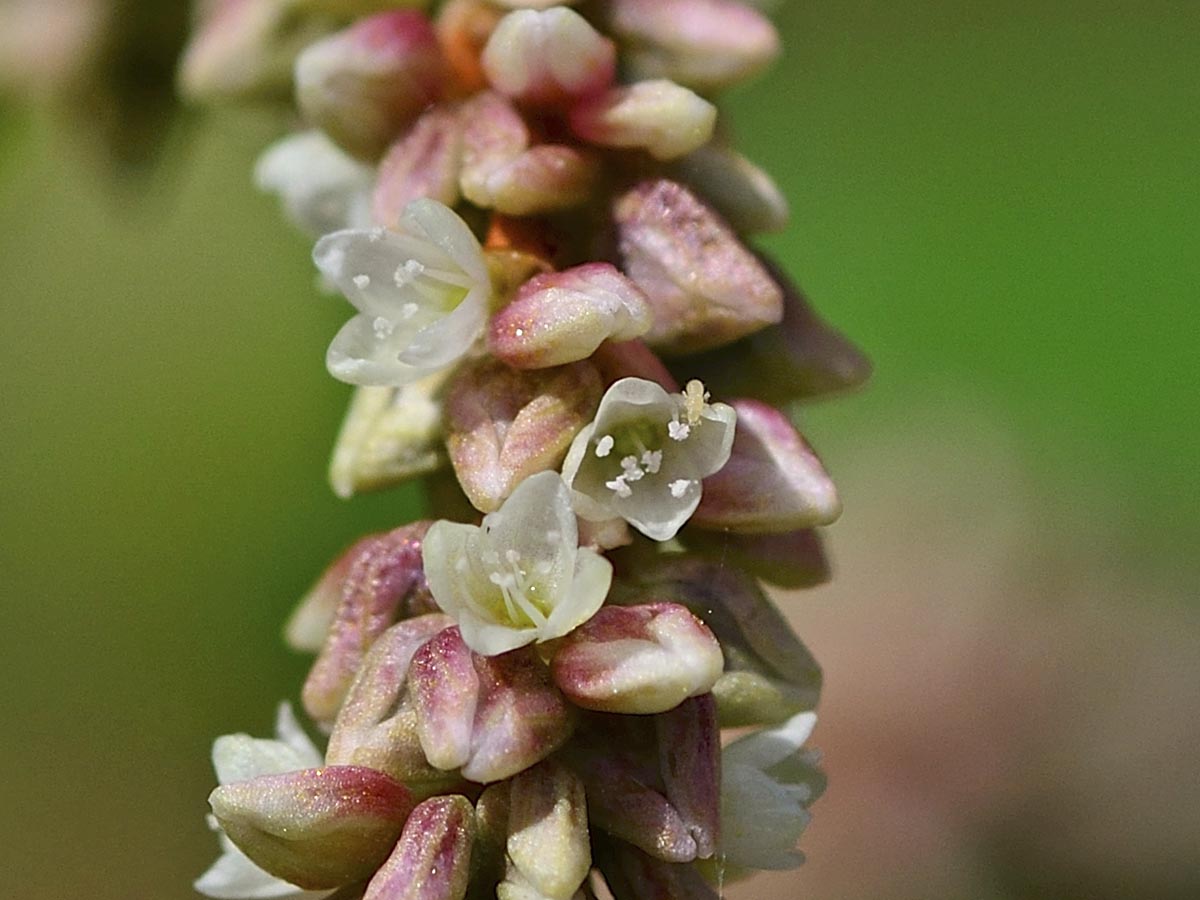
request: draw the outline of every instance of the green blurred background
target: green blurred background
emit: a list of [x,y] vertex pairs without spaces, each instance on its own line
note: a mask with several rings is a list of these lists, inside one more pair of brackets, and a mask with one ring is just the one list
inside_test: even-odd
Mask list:
[[[912,543],[938,508],[951,508],[985,545],[995,509],[1014,490],[1026,498],[1015,515],[1022,551],[1005,562],[1006,576],[1038,571],[1010,588],[1025,604],[1055,606],[1100,570],[1114,594],[1105,627],[1166,610],[1180,656],[1194,655],[1200,455],[1195,344],[1200,337],[1200,4],[1190,1],[1016,3],[795,0],[779,13],[787,54],[769,75],[731,96],[728,108],[744,150],[775,176],[793,205],[793,226],[762,242],[784,260],[824,314],[869,351],[878,369],[870,390],[810,410],[805,429],[843,485],[848,511],[831,538],[837,562],[887,560],[889,534],[930,563],[955,555],[953,522]],[[157,172],[114,183],[87,111],[35,113],[9,102],[0,117],[0,259],[7,282],[0,340],[0,706],[8,731],[0,746],[7,785],[0,836],[6,894],[31,900],[191,897],[190,881],[212,861],[216,843],[203,824],[211,738],[231,730],[267,734],[277,699],[295,696],[306,665],[279,640],[281,620],[327,560],[354,537],[412,516],[414,496],[403,492],[338,502],[325,485],[325,462],[348,392],[323,372],[323,349],[347,310],[315,292],[307,244],[249,184],[252,161],[278,128],[250,113],[197,118],[170,134]],[[1135,873],[1089,889],[1055,874],[1051,862],[995,856],[988,891],[952,886],[945,897],[1196,896],[1195,816],[1171,825],[1193,856],[1153,861],[1168,877],[1152,884]],[[837,879],[806,887],[804,874],[776,887],[779,896],[859,897]],[[878,554],[838,551],[863,522],[893,522],[874,536]],[[1098,692],[1137,691],[1139,672],[1100,667]],[[887,570],[854,615],[895,608]],[[1196,684],[1182,684],[1168,709],[1185,722],[1197,718]],[[956,583],[965,603],[979,593],[969,566]],[[826,745],[836,779],[816,812],[839,803],[834,750]],[[965,495],[985,484],[979,503],[945,498],[948,483]],[[1180,789],[1195,796],[1194,766],[1179,766]],[[830,681],[854,678],[854,647]],[[933,888],[898,887],[894,896],[933,897]],[[1154,721],[1138,735],[1142,746],[1158,746]],[[823,588],[801,603],[835,605]],[[1023,637],[1007,633],[1016,666]],[[888,496],[892,517],[871,517]],[[936,716],[925,737],[939,743]]]

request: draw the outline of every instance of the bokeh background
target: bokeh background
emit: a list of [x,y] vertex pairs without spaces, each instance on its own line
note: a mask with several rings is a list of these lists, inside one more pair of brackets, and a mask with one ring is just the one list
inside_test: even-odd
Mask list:
[[[1200,7],[1192,0],[1014,2],[794,0],[780,9],[787,54],[769,75],[733,94],[727,108],[745,151],[774,174],[793,204],[793,226],[763,241],[800,280],[824,314],[871,352],[878,371],[870,390],[809,409],[804,427],[841,483],[847,512],[830,533],[835,582],[782,601],[828,674],[816,744],[824,749],[832,784],[805,839],[806,868],[729,890],[737,898],[1013,900],[1200,897],[1200,561],[1200,401],[1196,346],[1200,336]],[[321,366],[324,346],[346,314],[341,303],[314,292],[307,244],[250,185],[251,162],[281,124],[255,112],[189,117],[168,127],[152,83],[154,53],[128,74],[152,112],[131,123],[113,119],[100,90],[31,104],[19,71],[0,69],[12,89],[0,109],[0,258],[5,284],[0,342],[0,752],[4,781],[0,844],[5,897],[182,900],[216,850],[203,822],[212,736],[238,730],[267,734],[278,698],[295,696],[307,662],[282,647],[280,622],[326,561],[356,535],[411,517],[416,499],[404,491],[338,502],[324,483],[325,460],[348,393]],[[154,166],[119,167],[105,144],[121,132]]]

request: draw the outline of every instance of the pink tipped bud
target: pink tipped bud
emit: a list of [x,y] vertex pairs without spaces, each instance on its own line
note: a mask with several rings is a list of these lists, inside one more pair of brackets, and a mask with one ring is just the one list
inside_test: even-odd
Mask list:
[[291,82],[293,62],[301,49],[322,36],[324,28],[321,22],[298,20],[288,0],[218,0],[193,36],[182,57],[178,77],[180,91],[188,99],[205,102],[285,94]]
[[396,228],[407,205],[418,198],[431,198],[453,208],[459,198],[458,178],[461,162],[461,125],[456,111],[442,107],[433,107],[422,115],[408,132],[389,149],[380,163],[377,182],[372,200],[373,221],[386,227]]
[[454,795],[433,797],[417,805],[409,817],[402,834],[392,853],[368,884],[363,900],[464,900],[469,882],[475,827],[473,806],[465,796]]
[[744,3],[733,0],[614,0],[611,16],[613,32],[630,45],[629,62],[633,71],[641,78],[669,78],[696,90],[709,92],[729,86],[757,73],[775,58],[779,50],[779,39],[773,25],[763,14]]
[[637,714],[657,713],[671,709],[687,698],[710,691],[723,669],[722,648],[706,626],[686,609],[675,604],[661,603],[630,607],[605,607],[566,638],[551,663],[555,682],[574,703],[585,708],[602,711]]
[[706,144],[712,136],[717,114],[716,107],[693,92],[673,82],[659,79],[615,88],[572,107],[569,118],[572,130],[584,139],[601,146],[644,150],[657,160],[669,160],[683,156]]
[[776,533],[832,523],[840,515],[841,505],[835,487],[815,453],[784,415],[775,408],[754,400],[738,400],[731,402],[738,415],[738,424],[729,460],[721,470],[704,480],[704,493],[692,520],[695,525],[708,528],[723,528],[752,533]]
[[584,784],[574,773],[559,763],[547,761],[519,774],[512,780],[505,847],[507,859],[506,874],[498,892],[499,897],[534,897],[546,900],[571,900],[587,877],[591,864],[587,811]]
[[411,659],[423,644],[440,631],[452,625],[452,620],[440,614],[430,614],[402,622],[387,630],[376,642],[367,655],[338,715],[329,740],[326,758],[332,764],[367,765],[392,775],[422,794],[428,793],[432,785],[453,781],[427,762],[417,734],[417,716],[408,683]]
[[297,60],[295,76],[298,106],[308,121],[321,128],[349,153],[372,160],[441,92],[445,68],[429,18],[417,11],[403,10],[377,14],[306,48]]
[[592,419],[603,391],[599,376],[586,361],[544,370],[519,371],[492,360],[479,362],[462,369],[451,385],[446,399],[447,443],[450,459],[465,492],[477,509],[488,513],[497,509],[521,481],[534,473],[558,467],[575,435]]
[[619,199],[614,210],[624,271],[646,293],[654,312],[654,325],[645,340],[652,347],[666,353],[690,353],[727,344],[779,321],[783,313],[781,291],[768,272],[717,215],[680,184],[665,180],[642,182]]
[[329,566],[299,603],[285,626],[285,639],[290,647],[299,651],[316,652],[321,650],[336,619],[337,611],[343,599],[344,587],[356,562],[379,540],[379,535],[370,535],[357,541],[345,551]]
[[315,590],[322,597],[329,597],[336,588],[340,590],[337,612],[322,649],[307,678],[302,693],[303,706],[313,719],[322,723],[332,723],[365,655],[377,638],[402,615],[416,615],[436,609],[426,583],[422,558],[422,541],[430,523],[419,522],[356,542],[324,575]]
[[213,812],[225,833],[253,862],[273,875],[309,890],[331,889],[368,876],[386,859],[413,807],[413,799],[406,787],[382,772],[357,766],[330,766],[256,778],[219,787],[209,797]]
[[542,11],[527,9],[515,11],[504,17],[491,35],[482,55],[482,65],[490,83],[500,92],[521,102],[537,105],[556,105],[603,90],[611,83],[615,71],[616,51],[612,41],[600,34],[579,14],[562,5]]
[[688,824],[664,795],[656,760],[643,758],[625,750],[619,742],[601,729],[589,736],[593,738],[592,746],[585,747],[580,743],[570,748],[570,759],[586,786],[589,818],[594,825],[614,836],[634,844],[661,859],[684,863],[696,858],[697,846]]
[[765,328],[744,341],[689,360],[692,372],[705,380],[723,384],[730,393],[754,397],[774,405],[784,405],[796,400],[817,398],[857,388],[869,378],[872,370],[870,360],[843,335],[821,319],[799,288],[776,266],[766,259],[760,259],[761,264],[782,290],[783,316],[779,324]]
[[654,718],[658,739],[660,771],[663,780],[665,795],[687,826],[695,842],[699,859],[711,857],[718,845],[720,810],[720,734],[718,726],[716,704],[711,693],[687,699],[677,707]]
[[590,263],[560,272],[537,275],[523,285],[512,302],[493,317],[488,334],[489,351],[506,363],[517,368],[542,368],[587,359],[604,340],[626,341],[644,334],[651,325],[650,309],[640,289],[608,263]]
[[473,730],[480,689],[479,679],[475,670],[471,652],[462,639],[458,627],[445,629],[424,644],[416,654],[410,667],[411,690],[416,704],[418,737],[427,759],[434,767],[445,770],[457,769],[467,763],[471,756]]
[[547,668],[526,648],[500,655],[488,657],[473,655],[481,689],[473,730],[471,758],[462,768],[463,776],[473,781],[488,783],[510,777],[546,758],[568,740],[574,728],[569,705],[551,682]]

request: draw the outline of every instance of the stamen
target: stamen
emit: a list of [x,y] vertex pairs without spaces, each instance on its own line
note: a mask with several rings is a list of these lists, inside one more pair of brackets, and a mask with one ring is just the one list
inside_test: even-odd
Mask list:
[[642,454],[641,461],[647,472],[652,475],[656,474],[660,471],[663,454],[661,450],[651,451],[647,450]]
[[360,274],[353,277],[352,281],[357,288],[361,290],[365,290],[371,285],[371,280],[369,276],[365,274]]
[[668,424],[668,434],[671,439],[677,441],[683,441],[687,439],[690,434],[691,429],[689,424],[680,422],[676,419],[672,419]]
[[383,341],[392,334],[395,328],[395,323],[384,317],[380,316],[375,318],[372,323],[372,328],[377,340]]
[[676,499],[681,499],[689,487],[693,482],[689,479],[679,479],[669,484],[669,490],[672,496]]
[[619,498],[627,498],[632,495],[632,490],[626,482],[626,476],[622,475],[614,479],[605,483],[605,486],[616,493]]
[[607,457],[612,451],[615,441],[612,435],[604,435],[597,441],[595,449],[595,455],[600,458]]

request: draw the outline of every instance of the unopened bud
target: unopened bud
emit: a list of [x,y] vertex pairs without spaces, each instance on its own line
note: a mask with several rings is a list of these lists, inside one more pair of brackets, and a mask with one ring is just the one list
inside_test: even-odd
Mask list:
[[705,479],[703,495],[692,520],[695,525],[708,528],[726,528],[747,533],[775,533],[833,523],[841,512],[841,504],[835,487],[816,454],[783,414],[773,407],[755,400],[735,400],[732,404],[738,415],[738,424],[729,460],[721,470]]
[[356,562],[378,539],[378,535],[370,535],[357,541],[339,556],[323,573],[306,595],[302,598],[285,626],[285,639],[289,646],[298,651],[317,652],[324,645],[342,600],[344,586]]
[[831,573],[830,563],[825,553],[820,534],[816,529],[808,528],[772,534],[742,534],[724,530],[716,532],[690,528],[683,538],[688,548],[723,558],[729,565],[746,570],[769,585],[790,589],[808,588],[822,584],[829,580]]
[[330,463],[329,479],[335,494],[344,499],[361,492],[386,488],[437,470],[445,461],[440,394],[449,374],[448,369],[400,386],[359,386],[355,391],[338,435]]
[[596,861],[614,900],[718,900],[718,893],[704,878],[693,863],[670,863],[653,857],[633,846],[618,840],[596,841]]
[[462,900],[466,895],[471,869],[472,848],[475,830],[473,806],[467,798],[459,795],[431,797],[414,808],[392,853],[368,884],[363,900]]
[[181,93],[190,100],[203,102],[285,95],[292,80],[292,67],[297,54],[325,32],[325,24],[318,20],[297,20],[289,0],[218,0],[193,36],[181,59],[178,79]]
[[613,31],[630,46],[629,60],[632,71],[640,78],[669,78],[698,91],[709,92],[727,87],[757,73],[773,60],[779,51],[779,39],[771,22],[757,10],[734,0],[614,0],[611,13]]
[[496,510],[521,481],[538,472],[558,467],[575,435],[590,421],[599,402],[602,388],[598,374],[586,361],[544,370],[519,371],[495,361],[484,360],[463,369],[455,377],[446,397],[447,445],[452,465],[467,495],[478,510],[489,512]]
[[458,177],[461,164],[461,126],[456,110],[436,105],[421,115],[407,133],[392,145],[379,164],[378,180],[371,200],[374,223],[395,229],[408,204],[419,198],[434,199],[452,208],[459,199]]
[[687,826],[696,844],[696,854],[700,859],[712,856],[718,844],[720,821],[720,775],[721,749],[716,704],[710,693],[688,699],[673,709],[654,717],[659,749],[659,762],[665,795]]
[[423,647],[414,659],[409,674],[415,707],[417,733],[430,763],[441,769],[461,768],[463,777],[484,784],[505,779],[541,761],[571,736],[572,724],[567,703],[551,683],[544,665],[525,648],[494,656],[482,656],[468,650],[458,628],[449,628]]
[[513,12],[504,17],[492,33],[482,56],[482,65],[491,84],[502,93],[521,102],[536,105],[557,105],[601,91],[611,83],[615,72],[616,51],[612,41],[600,34],[579,14],[563,6],[557,6],[541,11],[525,9]]
[[681,387],[662,361],[641,339],[619,342],[607,341],[600,346],[592,357],[592,361],[600,371],[604,383],[611,384],[628,377],[634,377],[653,382],[670,392],[678,392]]
[[489,350],[499,359],[516,368],[542,368],[587,359],[604,340],[627,341],[644,334],[651,326],[651,311],[641,290],[608,263],[588,263],[565,271],[534,276],[522,286],[515,299],[492,319],[488,335]]
[[444,76],[443,62],[432,27],[424,13],[403,10],[376,14],[306,48],[296,61],[296,98],[301,111],[308,121],[319,127],[347,151],[365,159],[376,159],[385,148],[440,92]]
[[420,647],[438,632],[452,624],[452,620],[440,614],[430,614],[401,622],[386,631],[371,648],[339,712],[330,737],[326,755],[327,761],[334,764],[368,765],[402,780],[421,796],[434,792],[435,787],[455,780],[428,764],[418,738],[416,709],[408,684],[411,660]]
[[760,258],[760,262],[782,291],[782,320],[719,352],[706,354],[689,359],[690,370],[697,376],[723,385],[733,395],[751,396],[777,406],[851,390],[863,384],[870,376],[872,369],[869,359],[843,335],[820,318],[806,297],[781,269],[765,258]]
[[787,200],[769,175],[737,151],[713,141],[680,159],[672,169],[678,178],[706,200],[739,235],[782,230],[788,224],[789,212]]
[[508,215],[523,216],[569,208],[588,200],[599,172],[599,162],[595,157],[574,146],[559,144],[540,144],[532,147],[529,131],[520,115],[507,99],[494,92],[485,92],[471,99],[463,106],[463,162],[460,184],[463,195],[477,205]]
[[645,150],[658,161],[674,159],[694,151],[710,140],[716,120],[716,107],[685,87],[663,78],[615,88],[571,107],[569,119],[572,130],[586,140],[602,146]]
[[329,766],[321,768],[260,777],[219,787],[209,796],[214,815],[227,835],[254,863],[273,875],[307,890],[331,889],[370,875],[388,855],[413,807],[412,796],[403,785],[382,772],[359,766]]
[[605,606],[594,617],[566,637],[551,663],[555,682],[574,703],[587,709],[632,714],[659,713],[673,708],[687,698],[709,691],[723,670],[721,647],[707,627],[684,607],[668,603],[627,607]]
[[[306,680],[302,693],[305,709],[314,720],[326,724],[332,723],[365,655],[379,636],[403,614],[416,615],[436,608],[426,586],[421,547],[429,522],[418,522],[356,543],[345,556],[351,558],[341,582],[341,596],[335,617],[323,647]],[[344,562],[339,559],[334,568],[341,572]]]
[[500,900],[525,896],[556,900],[571,900],[587,877],[591,864],[587,811],[584,784],[576,775],[560,763],[548,761],[519,774],[512,780],[507,828],[506,852],[507,862],[506,874],[497,891]]
[[645,340],[653,348],[666,353],[690,353],[725,345],[779,321],[783,312],[781,291],[765,268],[713,211],[681,185],[664,179],[640,183],[618,200],[615,211],[623,271],[646,293],[654,313],[654,325]]

